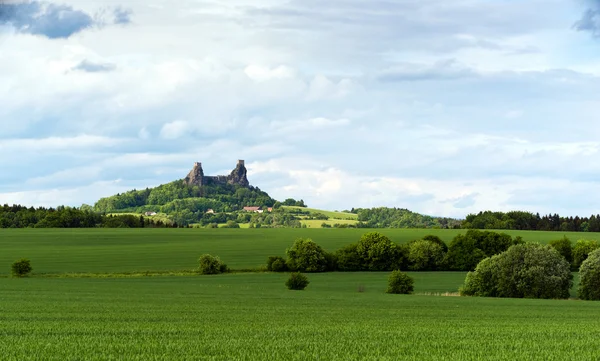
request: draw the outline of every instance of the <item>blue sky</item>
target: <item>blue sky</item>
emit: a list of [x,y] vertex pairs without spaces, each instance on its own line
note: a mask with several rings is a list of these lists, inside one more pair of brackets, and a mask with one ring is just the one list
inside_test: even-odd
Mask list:
[[229,173],[239,159],[246,159],[250,182],[278,198],[302,198],[311,206],[332,209],[380,206],[402,207],[428,214],[458,217],[481,210],[525,210],[583,216],[600,211],[600,1],[556,0],[329,0],[266,0],[190,1],[89,0],[56,2],[6,1],[0,10],[0,203],[52,206],[91,203],[103,196],[183,178],[195,161],[201,161],[207,174]]

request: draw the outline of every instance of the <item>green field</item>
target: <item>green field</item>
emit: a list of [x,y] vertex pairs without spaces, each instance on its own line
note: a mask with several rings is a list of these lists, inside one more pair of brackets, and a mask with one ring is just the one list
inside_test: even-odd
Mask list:
[[[265,264],[269,255],[283,255],[297,237],[310,237],[329,251],[334,251],[350,243],[358,241],[361,235],[372,230],[358,229],[61,229],[18,229],[14,230],[0,230],[0,275],[9,273],[9,265],[15,260],[22,257],[32,259],[35,273],[96,272],[114,272],[188,270],[196,267],[198,257],[205,252],[217,255],[233,269],[256,268]],[[400,244],[430,234],[436,234],[449,243],[455,235],[465,230],[388,229],[378,230]],[[520,235],[527,241],[545,242],[562,237],[564,233],[544,232],[506,231],[512,235]],[[600,239],[600,233],[566,233],[573,241],[581,238]]]
[[[597,319],[600,303],[572,301],[493,299],[412,295],[388,295],[384,293],[386,273],[358,273],[310,275],[311,283],[305,292],[287,291],[283,285],[285,274],[234,274],[215,276],[142,278],[128,279],[0,279],[2,315],[0,319],[0,349],[3,360],[337,360],[590,360],[597,358],[596,342],[600,329]],[[464,275],[454,273],[416,273],[416,293],[454,291]],[[356,291],[360,283],[366,288],[364,294]]]
[[[454,297],[465,276],[464,272],[431,272],[409,273],[415,280],[415,295],[387,295],[385,291],[388,272],[309,274],[310,286],[304,291],[288,291],[284,285],[287,274],[261,273],[238,273],[213,276],[165,276],[122,278],[59,278],[33,277],[21,279],[0,277],[0,353],[2,360],[360,360],[588,360],[597,358],[595,345],[600,328],[597,318],[600,302]],[[197,266],[197,257],[204,252],[218,255],[233,268],[253,268],[264,264],[268,255],[282,255],[296,237],[310,237],[331,251],[356,240],[368,230],[354,229],[140,229],[45,230],[25,229],[21,230],[0,230],[0,264],[4,265],[2,275],[7,276],[10,263],[21,257],[30,257],[36,273],[100,272],[113,273],[152,270],[190,270]],[[461,230],[380,230],[399,244],[433,232],[448,242]],[[561,237],[563,233],[533,232],[507,232],[527,240],[544,242]],[[600,239],[600,234],[566,234],[574,240],[585,237]]]
[[353,213],[340,212],[323,210],[311,208],[298,207],[290,206],[282,206],[282,208],[289,210],[298,210],[307,211],[312,214],[319,213],[323,214],[331,219],[344,220],[358,220],[358,215]]

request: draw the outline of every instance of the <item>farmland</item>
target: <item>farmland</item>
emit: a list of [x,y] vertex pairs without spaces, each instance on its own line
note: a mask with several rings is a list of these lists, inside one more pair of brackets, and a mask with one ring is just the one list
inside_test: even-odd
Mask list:
[[[144,271],[188,270],[195,267],[199,255],[205,253],[217,255],[233,269],[256,268],[265,264],[267,256],[282,255],[297,237],[309,237],[331,252],[357,240],[369,230],[362,229],[62,229],[18,229],[14,230],[0,230],[0,265],[7,265],[0,269],[0,275],[8,273],[8,265],[18,258],[27,257],[34,262],[34,273],[94,272],[121,272]],[[379,231],[398,243],[403,243],[434,233],[448,243],[456,235],[466,231],[462,230],[383,229]],[[567,233],[545,232],[506,231],[511,235],[521,235],[525,240],[546,243],[565,234],[573,240],[581,238],[600,239],[600,233]]]
[[[596,319],[600,304],[591,302],[468,298],[415,295],[405,296],[383,294],[386,274],[311,274],[311,285],[303,292],[288,291],[283,286],[284,274],[234,274],[214,276],[141,278],[127,279],[0,279],[2,316],[0,320],[0,348],[4,360],[42,359],[69,360],[185,360],[297,360],[316,359],[339,360],[467,360],[479,359],[500,360],[583,360],[596,358],[595,344],[600,327]],[[452,291],[463,275],[423,273],[418,276],[416,293]],[[365,293],[357,292],[357,283],[365,285]]]
[[[192,270],[202,252],[218,255],[233,268],[255,268],[264,265],[267,255],[282,255],[296,237],[310,237],[330,251],[357,240],[367,229],[117,229],[49,230],[0,230],[2,276],[7,276],[10,263],[21,256],[31,258],[37,276],[21,279],[0,277],[0,348],[3,360],[47,359],[52,360],[257,360],[261,359],[278,360],[474,360],[584,360],[596,358],[594,344],[600,329],[596,316],[600,310],[600,303],[569,300],[492,299],[435,295],[456,292],[466,274],[462,272],[409,272],[415,280],[415,295],[390,295],[384,293],[388,273],[373,272],[309,274],[310,284],[304,292],[288,291],[283,284],[287,274],[263,273],[237,273],[212,276],[179,276],[84,278],[63,276],[67,273],[113,273],[152,270]],[[460,230],[386,230],[380,230],[399,244],[434,232],[448,243]],[[521,235],[525,240],[546,242],[564,235],[557,233],[510,231],[511,235]],[[574,240],[583,237],[600,239],[599,234],[566,234]],[[53,278],[39,277],[44,273],[55,274]]]

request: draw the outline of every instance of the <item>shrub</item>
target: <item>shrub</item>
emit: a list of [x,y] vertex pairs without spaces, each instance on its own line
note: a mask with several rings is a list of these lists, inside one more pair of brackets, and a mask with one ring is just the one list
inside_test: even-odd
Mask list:
[[353,243],[346,246],[337,251],[336,251],[335,255],[337,259],[337,268],[341,271],[359,271],[363,270],[361,259],[357,251],[357,244]]
[[388,284],[387,293],[396,294],[411,294],[414,289],[414,282],[412,278],[405,273],[398,270],[394,270],[390,275],[388,279]]
[[549,245],[555,249],[566,259],[569,264],[573,263],[573,259],[572,244],[570,240],[565,235],[563,238],[549,242]]
[[568,298],[572,284],[572,275],[570,271],[568,262],[552,247],[534,243],[515,245],[511,247],[506,251],[498,255],[485,259],[479,263],[474,271],[468,273],[463,286],[460,290],[461,295],[492,297],[535,298]]
[[506,251],[510,246],[523,243],[522,239],[518,238],[513,240],[508,234],[489,231],[469,230],[465,235],[457,235],[452,241],[448,247],[447,261],[449,269],[460,271],[469,271],[474,269],[480,261],[487,257]]
[[239,229],[240,227],[238,223],[236,221],[230,220],[231,221],[227,221],[223,228],[232,228]]
[[285,282],[286,287],[290,290],[304,290],[308,285],[310,283],[307,277],[301,273],[297,272],[293,272],[295,273],[291,273],[289,279]]
[[13,276],[18,277],[24,277],[31,273],[32,269],[31,263],[30,260],[26,259],[20,259],[12,264],[11,268],[11,272]]
[[199,259],[199,273],[206,275],[218,274],[223,273],[228,271],[227,266],[218,258],[220,257],[213,256],[209,254],[203,254]]
[[325,252],[326,266],[326,271],[332,272],[338,270],[337,260],[337,256],[333,253]]
[[267,265],[267,269],[268,271],[277,272],[284,272],[288,270],[285,259],[281,257],[277,256],[272,256],[268,258]]
[[409,252],[408,258],[411,270],[422,271],[430,271],[443,269],[443,263],[445,254],[441,245],[427,240],[421,240],[410,243]]
[[600,300],[600,248],[590,253],[585,261],[583,261],[579,270],[580,282],[578,292],[579,298],[586,300]]
[[573,255],[573,264],[574,268],[578,269],[588,256],[592,252],[600,247],[600,243],[595,240],[586,240],[582,239],[577,241],[572,251]]
[[291,271],[312,272],[323,272],[327,270],[328,262],[325,251],[320,246],[310,239],[299,238],[294,243],[291,248],[287,249],[287,265]]
[[377,232],[371,232],[363,235],[357,245],[356,250],[361,260],[363,270],[376,271],[387,271],[392,270],[398,267],[400,256],[399,247],[387,237]]
[[427,235],[422,238],[423,240],[432,242],[437,244],[441,246],[444,253],[448,251],[448,246],[443,242],[441,238],[435,235]]

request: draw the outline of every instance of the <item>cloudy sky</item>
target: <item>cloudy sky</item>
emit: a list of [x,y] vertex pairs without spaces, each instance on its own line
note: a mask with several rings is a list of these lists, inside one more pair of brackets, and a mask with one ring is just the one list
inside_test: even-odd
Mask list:
[[401,207],[428,214],[458,217],[481,210],[525,210],[583,216],[600,211],[600,1],[568,0],[183,0],[73,0],[45,2],[4,1],[0,8],[0,202],[47,206],[91,204],[100,197],[135,188],[145,188],[184,177],[195,161],[202,161],[206,175],[228,173],[240,158],[246,160],[250,182],[278,198],[302,198],[311,206],[329,209],[381,206]]

